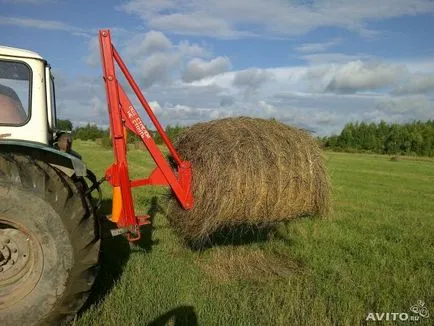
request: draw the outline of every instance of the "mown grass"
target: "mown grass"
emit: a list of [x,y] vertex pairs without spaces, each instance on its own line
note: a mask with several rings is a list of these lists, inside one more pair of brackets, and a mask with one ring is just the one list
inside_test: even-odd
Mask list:
[[[367,312],[407,312],[419,300],[424,300],[432,315],[416,324],[432,325],[434,311],[434,235],[434,162],[402,160],[394,162],[385,156],[336,153],[327,152],[326,159],[333,186],[333,213],[325,220],[305,218],[278,227],[276,231],[265,235],[258,231],[236,245],[223,244],[201,251],[190,250],[173,232],[164,216],[164,205],[161,199],[164,188],[142,188],[134,192],[138,211],[155,213],[152,229],[144,229],[144,240],[138,245],[130,246],[120,237],[106,241],[102,257],[102,269],[89,304],[75,321],[75,325],[163,325],[171,319],[170,325],[350,325],[366,324]],[[75,142],[75,149],[81,153],[91,169],[100,177],[112,160],[112,153],[91,142]],[[145,151],[130,150],[130,165],[134,176],[145,176],[154,167]],[[110,203],[110,186],[103,186],[105,201],[103,209],[108,210]]]

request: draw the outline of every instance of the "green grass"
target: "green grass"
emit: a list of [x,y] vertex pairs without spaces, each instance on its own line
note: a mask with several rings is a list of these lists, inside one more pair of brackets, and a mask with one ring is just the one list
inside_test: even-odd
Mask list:
[[[202,252],[194,251],[185,246],[170,228],[164,216],[164,207],[160,207],[155,217],[152,230],[145,230],[142,245],[129,246],[121,236],[107,241],[103,252],[101,273],[88,306],[76,321],[75,325],[134,325],[161,324],[173,316],[177,325],[194,324],[196,320],[199,325],[353,325],[364,324],[368,312],[410,312],[409,308],[419,300],[424,300],[432,316],[416,324],[432,324],[434,312],[434,234],[434,162],[405,160],[391,162],[387,156],[335,153],[327,152],[326,159],[333,186],[333,213],[325,220],[305,218],[281,226],[264,242],[259,234],[256,240],[235,249],[228,245],[211,248]],[[112,160],[112,153],[91,142],[77,142],[74,148],[83,155],[86,164],[100,177]],[[162,203],[160,196],[165,190],[160,188],[142,188],[134,192],[137,210],[144,213]],[[146,153],[131,149],[130,164],[134,176],[146,176],[154,166]],[[260,255],[259,266],[254,262],[250,273],[245,271],[246,266],[227,266],[221,257],[250,254],[254,258]],[[105,207],[109,206],[110,188],[106,183],[104,187]]]

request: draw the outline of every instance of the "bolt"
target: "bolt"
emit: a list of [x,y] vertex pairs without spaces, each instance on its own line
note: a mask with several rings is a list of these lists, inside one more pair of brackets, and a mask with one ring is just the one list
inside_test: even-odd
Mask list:
[[14,253],[16,253],[18,251],[15,247],[12,251]]
[[11,260],[11,265],[14,265],[15,263],[15,261],[13,260]]
[[108,76],[108,80],[111,81],[113,80],[113,76],[109,75],[111,76]]
[[105,38],[107,36],[107,32],[103,32],[102,34]]

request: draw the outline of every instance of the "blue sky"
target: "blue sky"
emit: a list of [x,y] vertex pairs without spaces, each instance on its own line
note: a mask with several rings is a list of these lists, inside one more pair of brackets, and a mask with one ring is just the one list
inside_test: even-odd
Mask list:
[[380,121],[399,122],[434,119],[434,2],[426,0],[335,0],[300,1],[282,0],[130,0],[124,1],[0,0],[0,44],[36,51],[49,61],[56,74],[59,115],[77,124],[89,122],[108,125],[97,43],[97,30],[110,27],[115,44],[140,84],[145,95],[164,124],[173,123],[189,124],[199,121],[239,115],[270,117],[311,130],[320,135],[336,133],[349,121]]

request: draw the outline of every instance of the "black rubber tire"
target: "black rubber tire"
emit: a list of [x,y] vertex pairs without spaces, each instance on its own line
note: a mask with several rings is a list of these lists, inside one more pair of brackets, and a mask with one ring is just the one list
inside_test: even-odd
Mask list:
[[84,195],[87,186],[83,178],[69,177],[57,169],[43,162],[24,155],[9,153],[0,153],[0,218],[13,220],[24,228],[40,245],[37,249],[42,252],[43,262],[39,280],[31,292],[12,305],[0,310],[0,325],[59,325],[69,322],[86,301],[96,276],[100,250],[100,236],[99,225],[90,198]]

